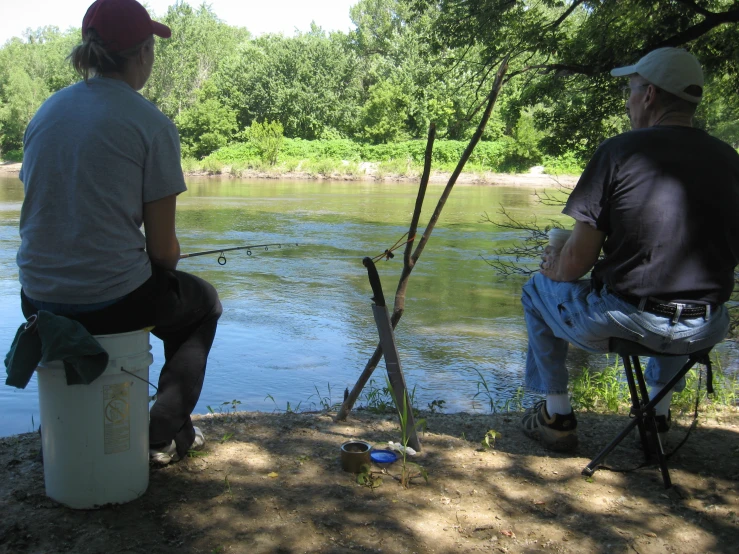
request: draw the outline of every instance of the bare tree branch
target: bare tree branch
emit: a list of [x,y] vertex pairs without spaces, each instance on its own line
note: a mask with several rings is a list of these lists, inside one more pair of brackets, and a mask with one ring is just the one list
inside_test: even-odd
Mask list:
[[684,5],[688,7],[697,13],[706,16],[710,16],[715,15],[715,12],[711,12],[704,8],[698,5],[694,1],[690,0],[675,0],[679,3]]
[[555,21],[548,24],[543,28],[548,29],[554,29],[556,28],[567,19],[576,8],[584,2],[584,0],[575,0],[569,8]]
[[[684,45],[706,34],[716,27],[725,24],[739,22],[739,9],[733,9],[725,12],[715,13],[704,10],[689,0],[683,0],[681,3],[690,5],[695,8],[697,13],[705,16],[704,20],[668,38],[656,43],[650,44],[637,54],[645,54],[655,49],[669,46],[675,47]],[[555,72],[557,76],[567,76],[577,74],[592,76],[599,74],[612,68],[598,64],[588,65],[556,63],[554,64],[541,64],[528,66],[516,72],[518,74],[534,69],[538,69],[545,73]]]
[[658,48],[671,46],[673,47],[680,46],[698,38],[707,33],[714,28],[725,23],[734,23],[739,22],[739,9],[725,12],[712,14],[708,16],[701,22],[659,43],[650,46],[645,52],[653,50]]

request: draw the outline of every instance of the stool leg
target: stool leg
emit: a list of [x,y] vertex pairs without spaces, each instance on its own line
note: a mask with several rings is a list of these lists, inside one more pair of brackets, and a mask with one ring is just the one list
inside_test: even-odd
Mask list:
[[[615,438],[582,470],[582,474],[588,476],[592,476],[597,467],[614,448],[632,431],[634,427],[638,426],[643,445],[645,445],[645,454],[647,451],[647,439],[640,407],[640,401],[634,377],[631,363],[628,356],[622,356],[623,362],[632,403],[632,412],[635,416],[621,433]],[[635,362],[638,364],[638,357]]]
[[[671,487],[671,481],[667,464],[667,460],[658,437],[656,422],[654,415],[654,409],[656,405],[685,375],[696,363],[696,359],[690,359],[683,367],[663,388],[656,396],[649,401],[646,386],[637,356],[634,360],[634,369],[627,356],[623,356],[623,361],[632,402],[632,412],[634,416],[627,425],[582,471],[583,475],[592,476],[601,462],[634,428],[638,426],[642,444],[648,461],[649,453],[645,424],[649,425],[656,442],[658,459],[664,483],[666,489]],[[644,396],[645,401],[641,406],[637,388],[637,380]],[[633,374],[636,369],[636,380]]]
[[[648,394],[641,369],[638,356],[632,356],[630,360],[628,356],[623,357],[626,376],[632,401],[631,413],[636,419],[643,451],[645,456],[645,461],[648,461],[650,457],[648,439],[642,408],[643,404],[648,402]],[[639,390],[641,393],[641,398],[639,395]],[[637,391],[637,382],[639,387]],[[633,367],[630,362],[633,362]]]
[[652,450],[651,446],[654,446],[663,480],[664,485],[666,489],[671,487],[671,480],[667,464],[667,460],[658,434],[656,420],[656,412],[654,408],[657,402],[650,402],[648,392],[645,381],[638,358],[634,356],[634,367],[637,381],[642,395],[642,399],[639,416],[643,422],[640,430],[645,426],[649,427],[651,431],[651,441],[652,445],[649,445],[649,437],[641,436],[646,461],[650,459]]

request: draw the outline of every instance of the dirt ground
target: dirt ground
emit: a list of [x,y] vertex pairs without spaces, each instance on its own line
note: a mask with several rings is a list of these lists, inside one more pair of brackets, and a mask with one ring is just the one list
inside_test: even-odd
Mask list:
[[[340,444],[349,439],[362,439],[380,447],[400,438],[397,418],[354,411],[345,422],[335,422],[331,413],[297,414],[236,413],[201,416],[196,419],[208,439],[204,454],[158,469],[151,467],[149,491],[128,504],[87,511],[70,510],[45,497],[42,463],[36,460],[40,444],[38,433],[0,439],[0,553],[250,553],[336,553],[353,552],[392,553],[527,552],[548,551],[574,553],[615,552],[658,553],[737,552],[739,533],[739,415],[735,410],[700,417],[698,428],[670,462],[674,488],[664,490],[658,469],[651,467],[628,473],[599,470],[592,479],[581,476],[581,470],[627,420],[627,416],[579,414],[580,449],[572,455],[551,454],[519,432],[519,414],[424,414],[428,427],[422,438],[422,452],[413,459],[428,471],[428,483],[416,478],[406,490],[391,476],[399,474],[400,462],[390,465],[378,488],[363,486],[340,468]],[[643,457],[628,437],[606,462],[615,467],[634,467]],[[501,434],[492,450],[482,450],[480,441],[491,428]],[[690,420],[681,418],[670,432],[674,439],[683,437]]]

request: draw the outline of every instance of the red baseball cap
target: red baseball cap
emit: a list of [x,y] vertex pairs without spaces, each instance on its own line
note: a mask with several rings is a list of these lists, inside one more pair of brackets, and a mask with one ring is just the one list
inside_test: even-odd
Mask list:
[[171,29],[165,25],[152,20],[144,6],[135,0],[96,0],[88,9],[83,19],[82,28],[83,41],[89,29],[94,29],[103,40],[108,51],[114,53],[124,51],[141,43],[153,34],[163,38],[169,38],[171,34]]

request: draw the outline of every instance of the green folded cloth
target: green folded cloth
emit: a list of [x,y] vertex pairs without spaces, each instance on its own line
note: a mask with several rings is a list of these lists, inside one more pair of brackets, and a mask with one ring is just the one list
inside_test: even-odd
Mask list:
[[109,356],[100,344],[79,322],[41,310],[34,320],[33,316],[18,329],[10,349],[5,358],[5,363],[7,374],[6,385],[22,388],[26,387],[39,363],[44,363],[61,360],[64,366],[67,385],[89,384],[102,374],[107,367]]

